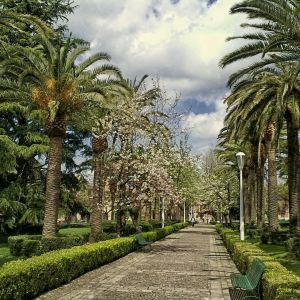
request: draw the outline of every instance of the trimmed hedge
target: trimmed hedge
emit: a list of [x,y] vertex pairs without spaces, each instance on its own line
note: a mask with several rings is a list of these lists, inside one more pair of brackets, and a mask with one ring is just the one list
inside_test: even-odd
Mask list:
[[255,245],[244,241],[240,241],[238,233],[226,228],[224,229],[220,226],[215,227],[222,237],[227,248],[231,254],[232,258],[240,272],[245,273],[248,269],[254,258],[258,258],[266,265],[267,269],[263,276],[262,283],[263,299],[267,300],[282,299],[299,299],[300,278],[295,275],[266,253]]
[[21,256],[30,257],[36,255],[40,255],[47,252],[60,249],[65,249],[85,244],[87,241],[84,236],[77,236],[55,237],[44,237],[43,239],[41,235],[24,235],[20,236],[12,236],[8,238],[8,243],[10,250],[11,254],[15,256]]
[[135,240],[133,236],[128,238],[120,238],[112,240],[79,246],[74,247],[70,249],[59,250],[51,252],[22,261],[15,261],[4,265],[0,270],[0,299],[26,299],[35,297],[43,292],[61,285],[68,282],[81,275],[102,265],[127,254],[135,249]]
[[[88,235],[75,235],[63,236],[51,237],[47,238],[40,235],[22,235],[20,236],[12,236],[8,238],[8,244],[12,255],[16,256],[29,257],[33,256],[40,255],[47,252],[62,249],[67,249],[76,246],[82,245],[88,242]],[[160,228],[155,229],[157,237],[156,239],[160,239],[164,237],[168,234],[177,230],[181,229],[184,223],[178,223],[173,225],[167,226],[164,229]],[[102,232],[100,240],[102,241],[112,239],[118,237],[116,233],[110,233]],[[135,227],[131,224],[128,224],[127,229],[127,235],[132,235],[136,233]],[[145,224],[141,224],[142,230],[148,232],[152,227],[152,225],[144,223]]]
[[289,251],[295,255],[298,260],[300,260],[300,238],[298,237],[292,237],[294,238],[290,238],[287,242],[287,246]]
[[[76,246],[69,249],[58,250],[50,252],[24,260],[13,261],[5,264],[0,269],[0,299],[6,300],[13,299],[29,299],[35,297],[44,292],[62,285],[83,274],[121,257],[136,249],[137,243],[135,236],[124,238],[119,238],[81,246]],[[188,224],[180,223],[172,226],[167,226],[162,229],[154,231],[142,233],[145,238],[154,241],[186,226]]]

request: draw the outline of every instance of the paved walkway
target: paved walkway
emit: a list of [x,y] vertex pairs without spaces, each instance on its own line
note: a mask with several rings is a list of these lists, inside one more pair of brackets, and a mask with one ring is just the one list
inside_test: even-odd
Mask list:
[[220,239],[216,234],[213,226],[205,225],[199,225],[194,228],[190,227],[182,230],[178,233],[172,234],[164,239],[144,248],[144,249],[130,254],[125,257],[86,274],[66,285],[42,295],[37,299],[52,299],[73,300],[78,299],[83,300],[87,299],[116,300],[191,300],[201,299],[205,300],[229,300],[228,286],[230,285],[229,274],[237,271]]

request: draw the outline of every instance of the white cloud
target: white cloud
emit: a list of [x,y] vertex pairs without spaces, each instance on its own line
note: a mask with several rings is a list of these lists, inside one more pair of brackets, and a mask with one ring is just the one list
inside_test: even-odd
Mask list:
[[[219,69],[218,63],[222,56],[234,48],[239,41],[232,43],[226,43],[225,38],[241,33],[239,26],[244,16],[236,15],[229,15],[229,9],[238,0],[219,0],[208,8],[207,0],[181,0],[175,5],[169,0],[109,0],[75,0],[75,4],[79,5],[74,15],[70,17],[69,27],[72,32],[90,42],[93,52],[100,51],[108,52],[112,57],[112,62],[120,67],[124,75],[132,78],[146,74],[154,77],[158,76],[168,91],[181,93],[183,100],[190,98],[216,105],[217,109],[220,101],[226,90],[226,83],[228,76],[232,71],[233,67],[223,70]],[[211,117],[209,127],[200,134],[193,133],[194,138],[215,140],[223,116],[218,110],[214,114],[209,115],[202,114],[190,116],[190,123],[196,122],[198,128],[205,125],[205,119]]]
[[186,116],[182,122],[182,126],[190,131],[190,137],[194,152],[201,152],[205,150],[210,147],[214,146],[216,143],[216,138],[219,132],[223,127],[223,119],[224,121],[226,107],[221,100],[217,102],[216,111],[214,112],[201,114],[197,114],[191,113]]

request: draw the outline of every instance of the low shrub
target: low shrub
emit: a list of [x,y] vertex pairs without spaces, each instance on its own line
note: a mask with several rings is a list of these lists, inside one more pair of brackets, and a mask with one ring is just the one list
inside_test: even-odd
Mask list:
[[[10,251],[10,253],[14,256],[22,256],[24,251],[23,246],[25,240],[32,240],[36,241],[40,240],[42,236],[40,235],[22,235],[18,236],[10,236],[8,239],[8,244]],[[26,250],[25,252],[27,252]]]
[[289,252],[293,253],[297,259],[300,259],[300,238],[298,237],[292,237],[294,238],[290,238],[287,242],[287,244],[286,242]]
[[261,235],[261,243],[264,244],[268,244],[270,240],[270,232],[269,234],[268,230],[264,230]]
[[276,298],[273,300],[299,300],[300,298],[300,290],[293,289],[287,288],[278,288]]
[[138,225],[141,226],[143,232],[145,232],[152,231],[153,229],[153,228],[152,224],[148,223],[145,223],[143,222]]
[[270,243],[275,245],[282,244],[289,239],[290,235],[288,232],[284,231],[269,232],[266,228],[266,230],[263,230],[261,234],[261,240],[262,244],[266,244]]
[[261,231],[258,229],[247,229],[245,233],[249,238],[252,238],[256,237],[261,236]]
[[116,222],[114,221],[103,221],[102,224],[103,231],[107,233],[115,233],[116,231]]
[[15,256],[21,256],[30,257],[36,255],[40,255],[47,252],[60,249],[65,249],[70,248],[74,246],[82,245],[88,241],[82,236],[78,236],[54,237],[44,237],[43,239],[41,235],[28,236],[30,235],[23,235],[21,236],[13,236],[8,238],[8,243],[11,254]]
[[[278,262],[258,247],[245,241],[240,241],[238,233],[233,231],[234,230],[218,228],[218,230],[223,239],[226,246],[231,254],[233,260],[237,266],[237,267],[243,274],[247,271],[254,258],[258,258],[265,264],[267,269],[263,276],[262,283],[263,299],[267,300],[282,299],[299,299],[298,296],[300,284],[300,278],[298,277],[288,270]],[[296,291],[291,297],[290,291],[294,290]],[[284,289],[288,290],[290,292],[285,294]]]
[[291,235],[287,232],[277,231],[279,232],[271,232],[270,235],[270,240],[271,244],[283,244],[283,242],[287,241]]
[[73,235],[75,236],[57,237],[43,237],[40,241],[40,243],[37,255],[51,251],[61,249],[65,249],[85,244],[87,241],[81,236],[77,236]]
[[69,223],[64,224],[60,224],[58,227],[60,228],[58,229],[71,228],[84,228],[89,227],[89,224],[87,223]]
[[97,243],[74,247],[70,249],[66,249],[55,251],[39,256],[33,257],[23,261],[16,261],[5,264],[0,270],[0,299],[27,299],[35,297],[43,292],[61,285],[68,282],[84,273],[96,268],[102,265],[127,254],[135,249],[135,240],[132,236],[127,238],[121,238]]
[[220,234],[222,229],[222,225],[220,224],[216,224],[215,229],[216,227],[216,231]]

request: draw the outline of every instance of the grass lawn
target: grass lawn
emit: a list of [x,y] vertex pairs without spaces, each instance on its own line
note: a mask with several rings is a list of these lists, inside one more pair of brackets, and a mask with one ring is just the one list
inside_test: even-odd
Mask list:
[[300,276],[300,261],[298,260],[293,259],[290,255],[290,254],[284,245],[269,245],[261,244],[259,238],[255,238],[251,239],[246,240],[254,244],[260,248],[271,256],[279,262],[289,270],[296,274],[299,278]]
[[59,230],[59,234],[64,235],[81,235],[85,234],[90,233],[90,227],[83,227],[81,228],[64,228]]
[[8,244],[0,244],[0,266],[4,265],[3,264],[12,260],[16,260],[18,258],[13,256],[10,253],[8,246]]

